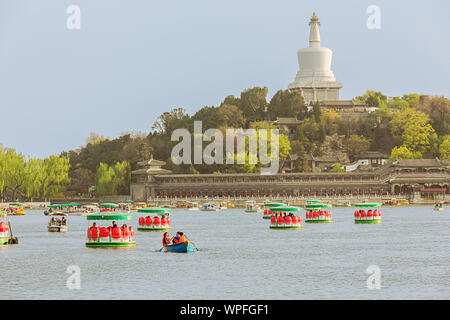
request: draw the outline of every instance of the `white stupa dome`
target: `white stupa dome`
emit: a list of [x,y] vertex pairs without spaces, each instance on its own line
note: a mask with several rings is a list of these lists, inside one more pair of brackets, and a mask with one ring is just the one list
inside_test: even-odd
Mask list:
[[320,36],[319,27],[320,23],[314,11],[310,24],[309,47],[299,50],[297,54],[298,58],[299,70],[293,83],[289,84],[289,89],[300,89],[307,103],[311,101],[338,100],[339,96],[339,90],[343,85],[337,81],[331,69],[332,53],[330,49],[320,46]]

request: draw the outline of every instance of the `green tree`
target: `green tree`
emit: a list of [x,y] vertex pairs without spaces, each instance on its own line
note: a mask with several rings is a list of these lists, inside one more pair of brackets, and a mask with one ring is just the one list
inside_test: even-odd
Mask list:
[[422,155],[430,146],[430,135],[435,132],[433,128],[429,123],[429,117],[423,112],[411,108],[395,113],[391,122],[391,133],[396,142],[400,145],[404,145],[413,152],[419,151]]
[[245,119],[243,113],[238,107],[234,105],[223,104],[218,108],[217,113],[217,115],[221,122],[221,125],[232,128],[244,128],[245,124]]
[[388,161],[391,162],[395,161],[397,159],[418,159],[422,158],[422,156],[420,152],[414,152],[410,150],[405,146],[401,146],[399,147],[394,147],[392,150],[390,157]]
[[307,113],[307,108],[305,105],[303,97],[300,91],[284,90],[279,90],[272,98],[268,106],[269,113],[270,119],[274,120],[278,117],[291,117],[299,119],[303,119]]
[[99,196],[111,195],[116,194],[117,189],[114,183],[114,170],[113,168],[108,166],[108,164],[101,162],[97,170],[96,177],[96,191]]
[[358,96],[354,99],[365,102],[368,106],[373,107],[380,107],[381,105],[382,104],[387,102],[387,96],[383,95],[381,92],[377,92],[372,90],[367,90],[366,93],[361,96]]
[[337,172],[335,173],[344,172],[346,171],[345,168],[341,167],[340,163],[336,162],[338,163],[335,163],[332,167],[331,172]]
[[122,161],[123,162],[118,162],[113,166],[109,166],[104,163],[100,163],[96,175],[96,190],[97,194],[101,196],[123,194],[128,194],[129,190],[129,186],[131,175],[130,166],[128,162]]
[[440,159],[446,161],[450,161],[450,135],[449,135],[445,137],[439,149],[440,153]]
[[304,146],[303,143],[297,140],[294,140],[291,144],[291,154],[293,154],[297,156],[297,158],[294,162],[294,167],[293,172],[309,172],[310,170],[308,163],[308,160],[306,151]]
[[429,116],[431,125],[435,130],[438,135],[442,136],[450,134],[450,100],[442,96],[422,96],[416,108]]
[[185,109],[181,108],[174,108],[169,112],[165,112],[161,115],[158,118],[153,125],[152,129],[159,133],[168,135],[170,136],[174,130],[181,128],[189,128],[190,118]]
[[266,112],[268,105],[266,98],[268,93],[268,87],[255,87],[250,89],[247,89],[241,92],[240,99],[240,107],[247,121],[260,121],[266,119]]
[[369,150],[370,145],[370,141],[364,137],[354,134],[344,140],[344,146],[346,151],[349,155],[352,159],[355,155],[358,155],[365,152]]

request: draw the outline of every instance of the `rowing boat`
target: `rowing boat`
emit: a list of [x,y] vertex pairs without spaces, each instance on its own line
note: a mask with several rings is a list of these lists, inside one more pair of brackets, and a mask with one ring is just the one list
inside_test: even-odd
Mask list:
[[186,241],[181,243],[168,245],[164,245],[164,247],[163,247],[166,252],[173,252],[182,253],[193,252],[194,250],[194,246],[190,241]]

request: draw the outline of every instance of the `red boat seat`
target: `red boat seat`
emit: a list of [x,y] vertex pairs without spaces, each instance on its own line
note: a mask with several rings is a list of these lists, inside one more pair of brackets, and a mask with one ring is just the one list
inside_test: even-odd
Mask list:
[[117,228],[112,228],[111,235],[112,239],[117,240],[121,239],[122,237],[122,232],[120,228],[116,227]]
[[290,216],[286,216],[284,219],[285,225],[291,225],[292,221],[292,220]]
[[277,220],[278,225],[284,225],[285,219],[280,215]]
[[109,229],[104,227],[100,227],[99,230],[99,236],[100,238],[104,238],[108,237],[108,239],[110,235],[110,231]]
[[271,219],[271,223],[272,225],[276,225],[277,218],[274,216],[272,216]]
[[93,239],[94,240],[98,238],[98,228],[96,227],[91,227],[88,231],[88,236],[89,234],[89,230],[90,232],[90,239]]

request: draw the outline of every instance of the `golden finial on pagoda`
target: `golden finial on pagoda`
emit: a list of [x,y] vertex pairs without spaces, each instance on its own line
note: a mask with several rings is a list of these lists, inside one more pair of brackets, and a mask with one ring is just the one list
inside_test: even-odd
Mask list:
[[320,26],[320,23],[315,11],[314,11],[309,24],[310,25],[313,23],[318,23]]

